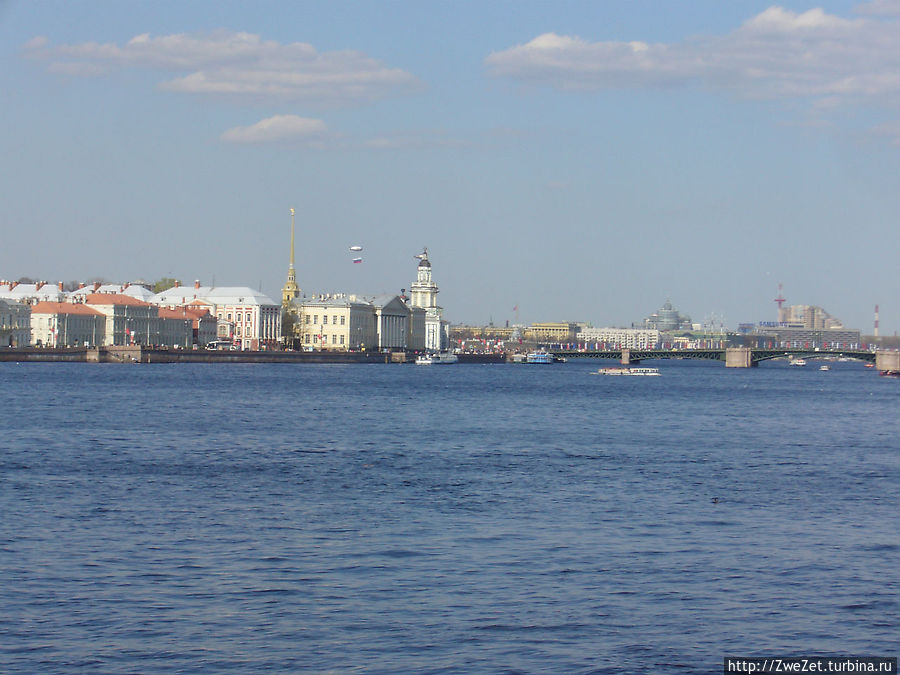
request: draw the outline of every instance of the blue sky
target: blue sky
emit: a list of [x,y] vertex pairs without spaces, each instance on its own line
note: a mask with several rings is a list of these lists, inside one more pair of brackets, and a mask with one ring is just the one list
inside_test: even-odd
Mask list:
[[[897,260],[900,241],[900,1],[852,2],[431,2],[57,2],[0,0],[2,240],[0,278],[34,277],[66,281],[98,276],[117,281],[169,277],[259,288],[277,300],[286,275],[291,207],[297,208],[297,280],[304,292],[397,293],[415,278],[416,254],[427,245],[447,318],[456,323],[497,323],[540,321],[588,321],[597,326],[632,324],[670,300],[699,323],[712,316],[729,324],[774,319],[778,283],[790,304],[815,304],[868,334],[875,303],[880,305],[882,334],[900,331]],[[363,265],[353,265],[350,245],[363,245]]]

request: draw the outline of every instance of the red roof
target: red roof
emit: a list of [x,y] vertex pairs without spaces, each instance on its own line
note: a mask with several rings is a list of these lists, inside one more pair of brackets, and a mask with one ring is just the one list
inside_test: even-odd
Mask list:
[[84,302],[88,304],[101,305],[120,305],[147,307],[151,304],[135,298],[127,295],[113,293],[92,293],[85,296]]
[[32,314],[38,313],[43,314],[59,314],[82,315],[105,316],[97,310],[79,303],[79,304],[60,302],[41,301],[32,306]]

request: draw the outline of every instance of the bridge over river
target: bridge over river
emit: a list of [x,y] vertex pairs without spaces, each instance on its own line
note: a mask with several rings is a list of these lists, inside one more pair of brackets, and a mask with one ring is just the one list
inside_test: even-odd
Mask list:
[[577,351],[573,350],[550,350],[556,357],[573,358],[592,358],[617,360],[626,365],[650,359],[686,359],[723,361],[726,366],[743,368],[756,366],[759,362],[779,358],[850,358],[872,363],[876,363],[877,353],[868,350],[790,349],[759,349],[743,347],[735,348],[709,349],[642,350],[638,349],[600,350]]

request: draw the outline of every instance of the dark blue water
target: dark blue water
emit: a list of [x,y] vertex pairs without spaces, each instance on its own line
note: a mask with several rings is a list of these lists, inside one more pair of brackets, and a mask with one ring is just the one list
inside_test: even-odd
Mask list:
[[0,671],[26,673],[484,672],[721,673],[723,655],[896,654],[900,627],[900,381],[883,379],[856,363],[837,363],[830,372],[771,364],[738,371],[712,363],[660,362],[661,378],[593,377],[597,362],[578,361],[556,366],[244,365],[176,365],[0,364]]

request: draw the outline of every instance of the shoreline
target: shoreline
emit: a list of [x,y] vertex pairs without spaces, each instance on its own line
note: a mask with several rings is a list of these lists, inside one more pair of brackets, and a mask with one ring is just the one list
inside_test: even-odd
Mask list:
[[[0,348],[0,362],[40,363],[55,362],[84,363],[282,363],[357,364],[414,363],[416,355],[412,352],[397,351],[391,352],[332,352],[328,351],[306,352],[268,350],[264,351],[188,350],[134,346],[114,346],[110,347],[38,348]],[[459,363],[506,363],[506,354],[459,354]]]

